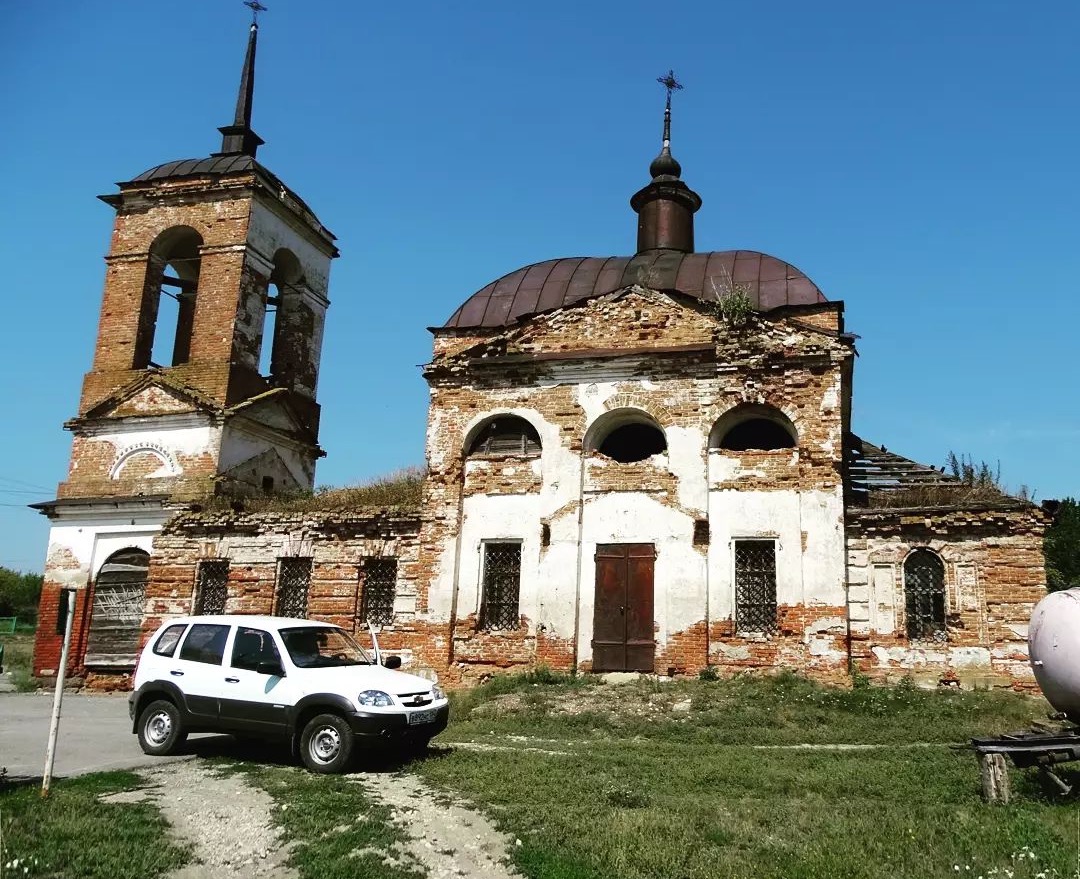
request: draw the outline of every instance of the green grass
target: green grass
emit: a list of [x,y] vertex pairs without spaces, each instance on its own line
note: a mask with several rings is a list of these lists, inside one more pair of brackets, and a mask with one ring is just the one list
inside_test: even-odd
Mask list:
[[893,687],[863,686],[847,689],[821,686],[797,675],[745,676],[723,681],[641,681],[612,685],[590,676],[564,677],[542,673],[544,680],[528,676],[497,678],[476,689],[453,694],[452,726],[441,740],[497,738],[508,734],[586,740],[643,738],[706,745],[777,745],[811,743],[894,744],[918,742],[963,742],[972,737],[1021,728],[1046,715],[1047,703],[999,691],[923,690],[905,682]]
[[[1045,714],[1045,703],[1004,693],[919,690],[909,686],[844,690],[820,687],[794,675],[715,682],[603,684],[591,678],[555,683],[502,680],[456,698],[457,718],[441,739],[481,742],[497,750],[446,749],[415,767],[427,781],[464,796],[493,815],[503,830],[523,840],[512,854],[520,870],[529,877],[773,877],[821,879],[970,876],[1074,876],[1078,849],[1078,804],[1048,798],[1030,775],[1015,774],[1016,801],[1008,807],[988,806],[980,798],[977,765],[971,753],[944,744],[1027,724]],[[794,749],[776,746],[831,743],[883,745],[859,750]]]
[[404,839],[403,833],[390,822],[390,809],[367,798],[361,786],[345,777],[316,775],[291,767],[222,763],[223,768],[243,772],[249,781],[267,791],[280,807],[273,812],[286,840],[296,842],[289,861],[303,879],[415,879],[425,874],[411,868],[395,846]]
[[0,641],[4,646],[4,670],[11,672],[13,683],[20,692],[27,692],[36,688],[36,683],[31,675],[32,667],[32,659],[35,630],[33,626],[18,625],[14,634],[8,634],[0,635]]
[[138,787],[141,779],[131,772],[111,772],[54,782],[49,797],[42,800],[38,786],[5,787],[0,780],[1,876],[15,878],[24,876],[91,879],[135,879],[163,875],[187,862],[190,854],[170,841],[163,818],[151,804],[112,804],[99,802],[99,796]]

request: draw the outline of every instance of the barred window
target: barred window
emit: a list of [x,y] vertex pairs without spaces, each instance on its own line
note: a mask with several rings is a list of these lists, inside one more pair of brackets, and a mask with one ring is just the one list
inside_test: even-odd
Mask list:
[[229,559],[205,559],[199,561],[197,571],[195,615],[224,614],[228,591]]
[[944,567],[940,558],[931,550],[919,549],[910,554],[904,564],[906,627],[908,639],[946,641]]
[[741,632],[774,633],[777,625],[776,574],[775,542],[771,540],[735,540],[735,580],[737,629]]
[[362,592],[361,618],[364,622],[374,625],[389,625],[393,623],[397,573],[397,558],[370,558],[364,560],[361,568]]
[[485,629],[517,629],[519,625],[519,601],[521,558],[521,544],[517,542],[485,542],[483,556],[482,598],[480,612],[480,626]]
[[308,591],[311,577],[312,559],[308,557],[284,557],[278,559],[278,566],[276,592],[276,615],[298,618],[307,618]]

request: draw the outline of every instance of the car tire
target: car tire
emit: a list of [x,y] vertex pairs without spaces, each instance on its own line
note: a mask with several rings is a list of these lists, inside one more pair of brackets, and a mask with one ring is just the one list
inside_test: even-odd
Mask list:
[[307,722],[300,737],[300,754],[302,762],[311,771],[324,774],[339,773],[345,770],[351,758],[354,741],[352,730],[343,718],[334,714],[319,714]]
[[171,754],[186,740],[187,734],[183,729],[179,710],[172,702],[164,700],[156,700],[147,705],[140,714],[138,725],[138,740],[143,752],[149,755],[162,756]]

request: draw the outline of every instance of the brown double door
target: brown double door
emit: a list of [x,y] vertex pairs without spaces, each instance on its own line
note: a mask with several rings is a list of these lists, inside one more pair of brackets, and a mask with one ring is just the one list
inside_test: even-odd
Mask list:
[[653,612],[655,548],[653,544],[598,544],[596,551],[596,583],[592,648],[594,671],[653,671],[655,650]]

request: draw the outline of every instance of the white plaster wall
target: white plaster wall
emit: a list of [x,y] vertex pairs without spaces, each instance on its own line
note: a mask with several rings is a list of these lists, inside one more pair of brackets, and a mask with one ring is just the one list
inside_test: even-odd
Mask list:
[[247,241],[270,262],[277,250],[283,248],[289,249],[302,265],[305,280],[313,292],[324,298],[327,294],[331,259],[322,249],[314,244],[309,236],[302,233],[266,205],[257,200],[252,205]]
[[535,494],[487,496],[481,495],[466,499],[461,537],[461,550],[458,603],[458,618],[479,613],[481,597],[482,542],[487,541],[521,541],[521,586],[519,596],[519,613],[529,618],[529,633],[534,634],[542,616],[541,606],[547,599],[547,587],[542,595],[537,574],[540,568],[540,496]]
[[595,553],[597,544],[614,543],[652,543],[656,550],[654,569],[654,618],[658,650],[663,649],[671,635],[704,620],[706,604],[706,566],[704,554],[692,546],[693,518],[685,513],[664,504],[646,492],[609,492],[587,496],[584,510],[581,555],[580,627],[578,642],[579,662],[592,659],[591,642],[593,634],[596,572]]
[[[711,492],[709,501],[710,545],[709,551],[710,619],[727,619],[735,614],[733,540],[741,538],[776,538],[777,603],[782,605],[821,604],[837,607],[844,606],[845,545],[843,527],[843,506],[841,492],[779,490],[767,491],[737,491],[731,489]],[[806,535],[806,549],[802,543],[803,531]]]
[[[221,439],[221,429],[206,419],[196,416],[165,417],[149,419],[122,419],[119,430],[114,429],[92,435],[89,442],[108,442],[115,448],[115,454],[110,466],[110,474],[118,459],[140,448],[144,448],[168,455],[170,467],[176,472],[170,474],[164,467],[154,476],[184,476],[179,456],[198,456],[206,454],[215,454]],[[78,472],[78,458],[72,464],[72,475]]]
[[[261,435],[256,431],[246,430],[235,421],[223,430],[218,469],[218,473],[223,473],[255,456],[272,449],[277,451],[297,486],[310,491],[314,484],[314,463],[309,455],[299,453],[286,445],[266,436]],[[268,471],[265,475],[277,475]]]
[[[538,588],[525,582],[525,576],[537,577],[549,577],[566,565],[576,565],[577,511],[563,509],[576,501],[580,491],[581,459],[562,446],[559,429],[534,410],[519,406],[520,393],[491,391],[489,408],[470,419],[463,433],[464,437],[496,414],[510,414],[523,418],[537,429],[541,442],[541,458],[530,460],[528,466],[539,469],[543,478],[540,492],[520,495],[477,495],[466,499],[463,508],[463,521],[460,537],[460,561],[458,617],[467,616],[478,603],[478,541],[482,539],[527,537],[537,546],[530,556],[528,546],[523,546],[521,612],[529,617],[532,626],[543,621],[549,633],[554,625],[561,636],[571,637],[574,621],[566,629],[566,614],[555,610],[565,602],[564,594],[540,607],[539,599],[532,599],[526,611],[526,593],[538,594]],[[453,530],[444,545],[429,591],[429,620],[443,622],[449,620],[453,598],[455,559],[459,541],[454,539]],[[429,460],[433,469],[444,469],[461,450],[435,440],[448,430],[448,413],[433,407],[428,432]],[[542,519],[550,520],[551,545],[538,551]],[[551,580],[545,580],[544,593],[549,593]],[[572,616],[573,592],[569,597]]]
[[[153,540],[172,513],[161,508],[118,510],[111,504],[96,509],[83,507],[76,514],[66,518],[62,513],[55,519],[50,530],[46,564],[46,576],[49,581],[67,587],[84,588],[97,573],[103,563],[116,551],[130,547],[151,551]],[[78,569],[69,567],[71,557],[79,563]]]

